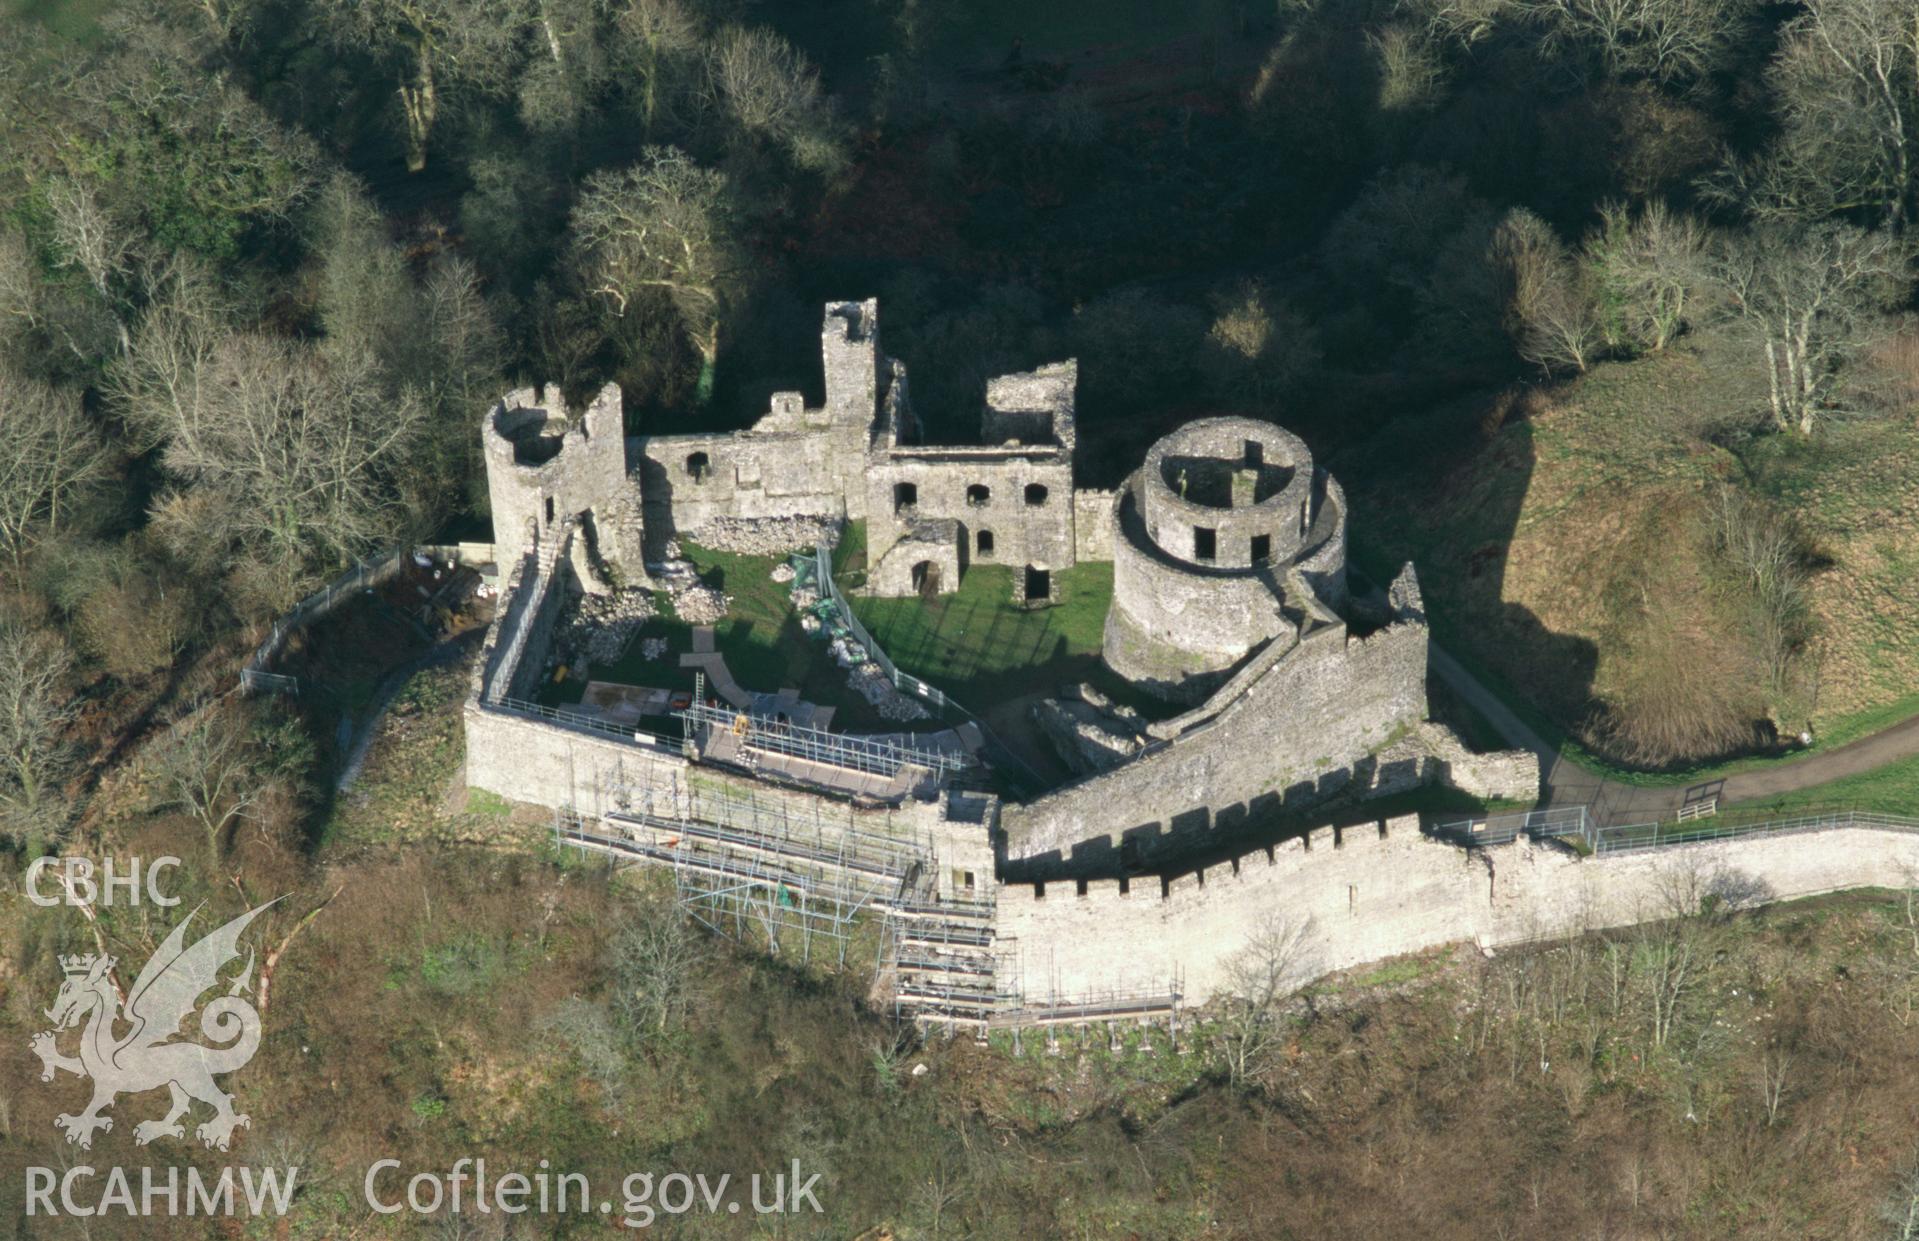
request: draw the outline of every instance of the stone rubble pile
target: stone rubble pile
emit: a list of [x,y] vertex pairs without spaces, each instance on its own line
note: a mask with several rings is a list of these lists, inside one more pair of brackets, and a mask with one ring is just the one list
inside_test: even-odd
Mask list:
[[582,659],[594,666],[614,664],[622,657],[637,631],[656,614],[650,591],[634,589],[582,596],[564,621],[555,644],[569,664]]
[[792,566],[785,562],[780,562],[774,566],[770,574],[771,580],[777,583],[786,583],[792,581],[795,575]]
[[884,671],[877,663],[869,661],[849,669],[849,679],[852,687],[873,706],[883,718],[893,721],[906,722],[929,718],[930,714],[920,702],[899,692]]
[[899,692],[881,666],[871,658],[858,642],[848,638],[833,638],[829,645],[829,651],[837,664],[847,671],[849,685],[872,705],[886,719],[902,722],[930,718],[930,714],[920,702]]
[[786,516],[755,518],[721,516],[685,534],[690,540],[701,546],[737,554],[772,556],[821,546],[834,547],[839,535],[839,522],[835,519],[805,516]]
[[726,616],[729,600],[723,593],[700,581],[696,567],[685,559],[671,559],[648,569],[671,598],[674,612],[679,619],[691,625],[712,625]]

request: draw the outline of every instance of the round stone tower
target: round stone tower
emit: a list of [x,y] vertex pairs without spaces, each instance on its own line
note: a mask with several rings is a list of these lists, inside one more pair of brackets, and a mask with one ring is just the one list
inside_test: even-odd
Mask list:
[[542,541],[558,539],[567,523],[597,512],[603,518],[627,490],[621,391],[609,383],[583,411],[568,408],[557,385],[520,389],[506,395],[484,416],[481,440],[487,469],[496,558],[504,570],[541,546]]
[[[1161,439],[1117,495],[1113,511],[1114,591],[1103,638],[1102,660],[1113,670],[1161,697],[1196,702],[1212,692],[1251,651],[1272,639],[1291,641],[1308,612],[1343,608],[1345,595],[1345,517],[1343,496],[1330,476],[1314,468],[1309,449],[1298,437],[1264,421],[1226,417],[1195,422]],[[1315,599],[1289,598],[1288,579],[1294,569]]]

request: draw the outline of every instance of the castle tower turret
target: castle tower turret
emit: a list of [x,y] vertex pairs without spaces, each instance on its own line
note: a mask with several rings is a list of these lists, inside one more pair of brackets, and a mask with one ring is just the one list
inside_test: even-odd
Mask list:
[[623,497],[627,484],[622,399],[618,385],[608,384],[583,411],[568,410],[557,384],[528,388],[509,393],[485,415],[482,433],[494,530],[495,558],[504,568],[559,536],[567,522],[597,511],[605,514]]
[[863,431],[872,425],[877,411],[880,392],[881,354],[878,341],[877,298],[858,302],[827,303],[822,332],[822,354],[825,388],[825,407],[831,423],[858,427]]

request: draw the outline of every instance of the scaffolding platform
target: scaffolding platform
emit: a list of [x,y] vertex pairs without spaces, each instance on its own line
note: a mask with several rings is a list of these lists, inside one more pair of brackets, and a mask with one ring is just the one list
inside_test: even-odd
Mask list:
[[917,745],[908,733],[871,736],[833,732],[804,724],[782,712],[759,713],[714,705],[698,699],[677,714],[683,723],[689,754],[705,762],[721,763],[758,776],[804,785],[843,796],[895,805],[908,798],[933,799],[947,780],[978,762],[957,743],[950,747]]

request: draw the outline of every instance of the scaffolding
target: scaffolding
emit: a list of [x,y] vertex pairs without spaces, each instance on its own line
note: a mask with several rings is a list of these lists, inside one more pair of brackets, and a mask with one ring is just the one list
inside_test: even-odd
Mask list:
[[851,805],[837,806],[821,798],[764,797],[654,779],[631,782],[618,773],[599,781],[603,810],[594,825],[570,811],[555,820],[560,844],[670,869],[681,906],[713,931],[743,940],[761,940],[774,954],[793,953],[806,965],[825,949],[843,966],[853,943],[855,922],[863,913],[879,913],[877,961],[883,972],[896,947],[886,911],[932,901],[931,842],[862,828]]
[[720,736],[733,739],[741,750],[794,757],[807,762],[846,769],[889,780],[908,767],[921,767],[938,778],[958,773],[976,762],[969,755],[911,745],[891,738],[842,733],[796,724],[775,714],[746,711],[698,701],[676,713],[682,719],[689,742],[698,742],[702,753],[712,750],[711,742]]
[[1060,1028],[1103,1028],[1116,1051],[1125,1027],[1165,1025],[1177,1048],[1182,988],[1176,977],[1163,988],[1065,993],[1054,976],[1042,996],[1025,994],[1019,942],[998,939],[993,899],[943,899],[937,891],[936,856],[931,840],[897,828],[900,816],[809,795],[730,788],[645,759],[637,771],[625,762],[595,780],[597,807],[590,817],[570,807],[555,812],[556,844],[632,864],[662,867],[671,873],[679,906],[714,932],[799,961],[845,967],[871,934],[876,996],[923,1030],[971,1033],[982,1042],[994,1031],[1010,1031],[1015,1050],[1036,1030],[1057,1051]]

